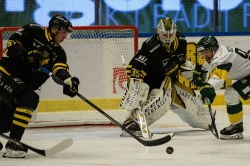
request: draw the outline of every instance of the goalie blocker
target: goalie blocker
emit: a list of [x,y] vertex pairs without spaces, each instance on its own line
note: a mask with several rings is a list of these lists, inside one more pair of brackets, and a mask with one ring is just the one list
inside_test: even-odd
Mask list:
[[[147,126],[151,125],[167,113],[168,110],[170,110],[177,114],[181,119],[183,121],[189,125],[194,128],[208,129],[208,125],[212,124],[208,108],[204,106],[202,100],[197,96],[193,90],[187,87],[180,83],[176,80],[173,80],[167,75],[161,86],[160,89],[154,89],[148,94],[147,87],[149,86],[145,83],[141,83],[142,86],[139,88],[133,88],[136,83],[130,79],[129,89],[127,89],[123,98],[121,102],[120,107],[129,111],[127,118],[128,119],[124,122],[124,126],[136,133],[138,136],[138,130],[142,129],[138,126],[142,124],[138,119],[138,106],[141,107],[141,111],[144,112],[145,117]],[[124,131],[121,136],[128,136]],[[137,93],[139,95],[133,95]]]

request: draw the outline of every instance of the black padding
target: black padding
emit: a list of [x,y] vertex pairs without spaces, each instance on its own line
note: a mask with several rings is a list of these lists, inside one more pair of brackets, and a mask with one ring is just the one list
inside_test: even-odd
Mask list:
[[5,133],[10,131],[11,129],[14,116],[15,108],[16,110],[16,106],[14,103],[12,107],[9,107],[7,104],[2,101],[0,101],[0,133]]
[[24,89],[26,90],[19,91],[16,96],[16,101],[19,107],[22,108],[26,108],[30,110],[30,109],[34,111],[37,107],[39,102],[39,98],[38,94],[30,90]]
[[23,81],[18,78],[11,76],[11,75],[9,76],[0,70],[0,98],[7,104],[11,107],[12,107],[12,104],[14,100],[15,102],[16,94],[20,91],[26,89],[28,90],[29,88]]

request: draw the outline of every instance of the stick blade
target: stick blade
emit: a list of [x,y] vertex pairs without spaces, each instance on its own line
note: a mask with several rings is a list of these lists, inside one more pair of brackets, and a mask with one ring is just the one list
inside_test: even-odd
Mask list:
[[174,138],[175,132],[168,132],[166,133],[151,133],[152,135],[152,139],[156,139],[167,136],[168,135],[170,135],[172,139],[173,136]]
[[213,135],[218,139],[219,139],[219,135],[217,130],[216,127],[215,127],[212,125],[208,125],[209,128]]
[[151,140],[153,139],[149,140],[145,140],[141,143],[145,146],[156,146],[164,144],[170,141],[172,137],[170,136],[172,135],[168,135],[166,136],[165,136],[159,139]]
[[60,152],[66,149],[72,145],[73,144],[73,140],[74,139],[68,138],[62,141],[56,145],[50,148],[45,150],[45,156],[48,157]]

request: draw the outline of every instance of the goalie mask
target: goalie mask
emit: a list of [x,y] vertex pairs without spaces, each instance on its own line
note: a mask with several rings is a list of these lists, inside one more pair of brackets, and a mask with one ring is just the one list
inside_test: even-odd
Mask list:
[[173,20],[169,18],[164,18],[160,20],[156,28],[158,36],[159,36],[161,42],[162,42],[165,47],[169,49],[175,37],[177,29],[177,27]]
[[72,24],[68,19],[61,15],[57,15],[53,16],[49,22],[49,29],[50,31],[53,26],[56,29],[57,33],[61,30],[65,29],[66,30],[70,33],[74,32],[73,31]]

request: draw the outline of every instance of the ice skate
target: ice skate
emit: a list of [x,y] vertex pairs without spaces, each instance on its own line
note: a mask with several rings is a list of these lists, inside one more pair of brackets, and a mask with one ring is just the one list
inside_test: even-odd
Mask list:
[[[127,129],[129,130],[134,134],[139,137],[142,137],[142,133],[139,126],[136,122],[131,119],[128,119],[124,121],[123,126]],[[122,132],[120,136],[123,137],[130,137],[130,136],[126,131],[122,130]]]
[[3,157],[14,158],[24,158],[28,150],[28,149],[19,144],[19,143],[9,140],[6,144],[5,146],[6,150],[6,151],[3,156]]
[[241,122],[239,123],[234,125],[232,124],[229,126],[220,131],[221,137],[220,135],[220,139],[225,140],[239,139],[243,139],[244,138],[243,133],[244,129],[243,128],[243,122]]

